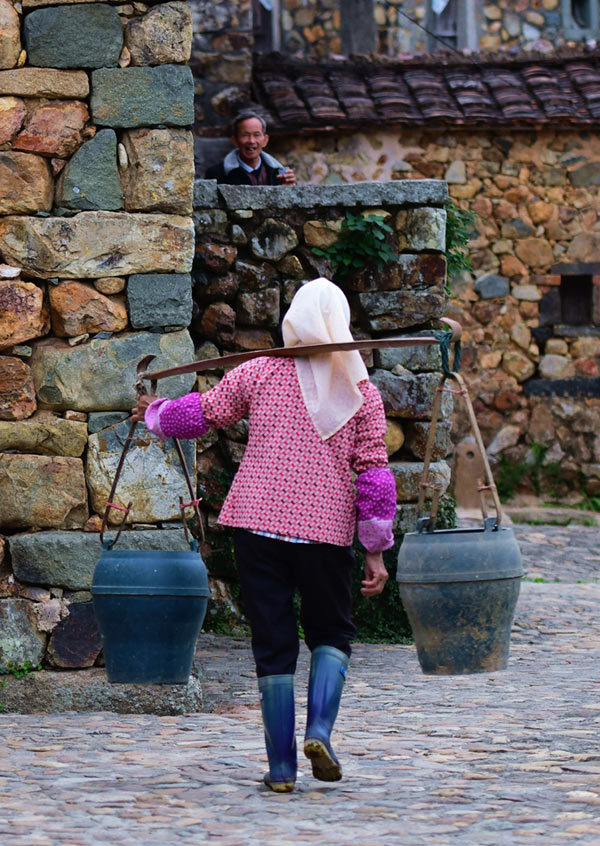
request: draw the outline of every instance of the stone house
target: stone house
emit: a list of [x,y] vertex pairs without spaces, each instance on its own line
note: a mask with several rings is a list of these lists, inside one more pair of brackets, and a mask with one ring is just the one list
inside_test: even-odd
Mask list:
[[[444,178],[455,203],[478,214],[470,248],[474,274],[453,281],[450,313],[466,326],[464,365],[477,406],[479,420],[491,457],[515,463],[527,461],[537,444],[545,453],[556,493],[570,491],[575,498],[600,493],[600,431],[596,422],[600,391],[600,135],[600,55],[593,40],[598,33],[598,3],[553,0],[486,3],[458,0],[446,4],[407,2],[333,4],[284,0],[270,12],[271,42],[266,38],[264,13],[261,19],[262,44],[279,43],[282,53],[245,54],[245,76],[201,101],[206,120],[195,128],[198,166],[228,149],[223,121],[242,103],[252,102],[270,121],[271,151],[296,169],[301,182],[334,184],[366,180]],[[370,7],[374,29],[360,27],[362,48],[379,44],[379,54],[343,56],[355,44],[344,40],[344,16],[367,15]],[[454,47],[496,51],[461,55],[447,51],[394,57],[398,51],[433,50],[440,42],[405,19],[403,12],[422,24]],[[459,24],[468,17],[474,33],[471,44],[460,43],[468,28]],[[458,419],[457,437],[464,433],[464,420]],[[215,66],[223,73],[223,54]],[[278,7],[280,26],[272,25]],[[193,48],[192,67],[200,54]]]

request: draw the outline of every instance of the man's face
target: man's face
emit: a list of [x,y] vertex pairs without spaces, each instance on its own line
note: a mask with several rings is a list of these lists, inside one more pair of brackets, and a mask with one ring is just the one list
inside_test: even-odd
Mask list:
[[270,137],[265,134],[260,120],[256,118],[249,118],[240,122],[237,126],[236,131],[236,135],[232,137],[232,141],[240,151],[241,155],[244,160],[253,161],[257,159],[262,151],[266,146]]

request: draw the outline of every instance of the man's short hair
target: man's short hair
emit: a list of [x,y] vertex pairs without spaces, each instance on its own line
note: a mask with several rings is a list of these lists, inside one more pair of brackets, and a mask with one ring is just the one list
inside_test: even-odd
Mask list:
[[256,112],[251,110],[246,110],[239,113],[232,122],[231,127],[231,133],[233,136],[237,136],[237,128],[240,123],[248,119],[254,118],[259,120],[262,126],[263,132],[267,133],[267,123],[263,116]]

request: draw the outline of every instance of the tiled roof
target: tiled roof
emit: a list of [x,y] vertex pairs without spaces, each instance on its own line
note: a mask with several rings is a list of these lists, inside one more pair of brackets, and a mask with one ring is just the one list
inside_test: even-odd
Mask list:
[[272,54],[257,56],[254,66],[253,100],[269,118],[274,131],[297,131],[329,126],[348,128],[380,124],[477,126],[494,125],[524,127],[546,124],[566,126],[600,126],[600,52],[571,58],[528,58],[512,59],[481,56],[458,62],[435,63],[430,60],[387,61],[365,57],[318,62]]

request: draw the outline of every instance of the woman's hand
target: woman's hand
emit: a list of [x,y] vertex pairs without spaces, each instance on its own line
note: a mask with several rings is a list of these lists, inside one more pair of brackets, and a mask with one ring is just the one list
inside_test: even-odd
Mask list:
[[133,422],[144,422],[145,414],[146,410],[150,404],[156,400],[157,396],[147,395],[142,395],[138,397],[137,406],[132,409],[131,420]]
[[383,561],[382,553],[365,552],[365,578],[362,582],[361,594],[366,597],[376,595],[382,592],[389,577],[389,575]]

